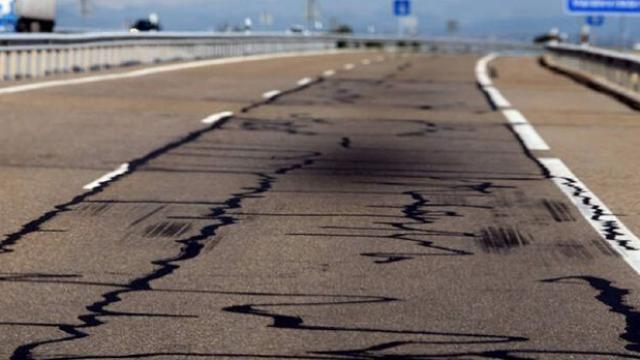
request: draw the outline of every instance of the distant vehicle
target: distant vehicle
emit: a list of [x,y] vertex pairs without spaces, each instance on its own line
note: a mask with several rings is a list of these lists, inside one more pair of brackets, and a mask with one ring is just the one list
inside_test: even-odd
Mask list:
[[539,44],[543,44],[551,42],[562,42],[566,39],[564,37],[557,28],[552,28],[549,32],[535,37],[534,39],[534,43]]
[[289,33],[296,34],[303,34],[305,31],[305,27],[301,25],[292,25],[287,32]]
[[52,32],[55,26],[56,4],[56,0],[0,0],[0,31],[7,32]]
[[146,32],[161,31],[162,29],[159,21],[159,17],[156,13],[151,13],[147,19],[140,19],[135,22],[130,28],[130,32]]

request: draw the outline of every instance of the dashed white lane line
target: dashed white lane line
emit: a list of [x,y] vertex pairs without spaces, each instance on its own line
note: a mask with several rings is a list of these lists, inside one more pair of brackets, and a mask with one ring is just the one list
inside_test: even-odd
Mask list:
[[262,95],[264,99],[269,100],[270,100],[282,94],[283,93],[279,90],[274,90],[266,92]]
[[513,109],[509,109],[501,111],[503,114],[511,124],[529,124],[528,120],[526,119],[520,111]]
[[521,139],[527,149],[534,151],[547,151],[551,149],[548,145],[531,124],[515,124],[511,126],[513,129]]
[[297,82],[297,85],[301,87],[307,86],[313,82],[313,79],[309,77],[305,77]]
[[336,73],[336,71],[332,69],[328,70],[327,69],[324,73],[323,71],[323,76],[326,77],[331,77],[335,75]]
[[115,170],[105,175],[91,183],[88,184],[83,187],[86,190],[94,190],[106,183],[107,183],[120,176],[126,174],[129,170],[129,164],[125,163]]
[[297,52],[278,54],[261,55],[197,61],[170,65],[158,66],[152,68],[137,70],[115,74],[98,75],[72,79],[47,81],[29,84],[0,88],[0,95],[18,93],[65,86],[79,85],[98,82],[109,81],[133,78],[184,70],[213,66],[265,60],[269,60],[293,57],[332,54],[337,53],[337,51],[328,51],[305,52]]
[[628,264],[640,275],[640,239],[620,221],[606,205],[592,192],[588,188],[583,182],[578,179],[562,160],[550,158],[542,158],[538,160],[547,168],[554,182],[576,207],[587,221]]
[[511,108],[512,104],[494,87],[490,86],[485,86],[484,90],[489,96],[496,107],[496,108],[501,109]]
[[[539,163],[547,170],[551,179],[576,207],[581,214],[586,220],[607,243],[615,251],[625,260],[636,273],[640,274],[640,239],[592,192],[588,188],[568,167],[562,160],[554,158],[538,158]],[[522,113],[514,109],[503,109],[502,113],[509,122],[514,130],[529,150],[549,150],[548,145]],[[479,85],[488,95],[496,107],[500,109],[499,102],[503,101],[503,106],[508,102],[494,86],[488,73],[488,64],[498,56],[492,53],[479,61],[476,67],[476,74]],[[503,107],[511,108],[511,104]]]
[[351,63],[344,65],[344,69],[348,71],[353,70],[355,67],[355,65]]
[[222,120],[230,118],[234,116],[234,113],[230,111],[225,111],[227,112],[222,112],[215,114],[212,115],[202,120],[203,125],[204,124],[211,125],[216,123]]
[[535,129],[528,121],[520,111],[513,109],[502,110],[503,114],[512,126],[512,128],[518,135],[529,150],[536,151],[546,151],[551,149],[548,145]]

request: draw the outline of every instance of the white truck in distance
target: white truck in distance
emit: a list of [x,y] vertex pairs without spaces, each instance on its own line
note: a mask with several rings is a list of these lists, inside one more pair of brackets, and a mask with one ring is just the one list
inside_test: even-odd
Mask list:
[[0,0],[0,31],[9,32],[52,32],[55,26],[56,4],[56,0]]

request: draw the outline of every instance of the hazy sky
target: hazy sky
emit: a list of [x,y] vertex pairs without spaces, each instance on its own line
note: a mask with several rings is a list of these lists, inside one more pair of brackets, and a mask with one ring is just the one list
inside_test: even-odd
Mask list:
[[[215,29],[225,24],[236,25],[242,23],[245,17],[251,17],[258,28],[263,28],[258,20],[261,13],[270,12],[276,20],[270,30],[282,30],[293,24],[304,23],[305,0],[89,0],[93,3],[92,15],[87,19],[82,19],[78,13],[78,0],[59,0],[59,21],[61,25],[70,27],[83,26],[98,28],[123,28],[125,23],[153,12],[158,12],[166,28],[173,30],[198,30]],[[545,31],[556,25],[568,32],[577,32],[583,20],[577,17],[567,16],[563,10],[563,0],[413,0],[415,14],[419,20],[422,33],[428,35],[443,35],[448,18],[460,21],[462,35],[471,36],[526,37]],[[327,23],[332,19],[349,24],[360,31],[365,31],[369,25],[375,25],[379,32],[394,32],[398,25],[391,13],[393,0],[317,0],[323,18]],[[603,33],[617,33],[619,26],[619,19],[609,19],[605,28],[597,30]],[[626,29],[634,29],[637,17],[626,22]]]

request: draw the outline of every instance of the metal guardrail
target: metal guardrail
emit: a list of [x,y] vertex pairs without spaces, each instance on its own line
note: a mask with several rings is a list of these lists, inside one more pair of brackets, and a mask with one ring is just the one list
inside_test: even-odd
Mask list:
[[582,45],[552,43],[547,46],[547,55],[553,63],[567,69],[587,75],[602,82],[607,82],[619,87],[636,92],[640,92],[640,56],[627,53]]
[[177,61],[205,59],[273,53],[329,50],[339,48],[363,48],[392,50],[405,49],[413,51],[482,52],[500,50],[525,50],[529,47],[519,43],[456,39],[406,39],[387,37],[311,35],[262,33],[240,34],[191,32],[160,32],[156,33],[98,33],[76,34],[10,34],[0,35],[0,80],[15,80],[27,78],[35,78],[62,73],[92,71],[136,64],[150,64]]

